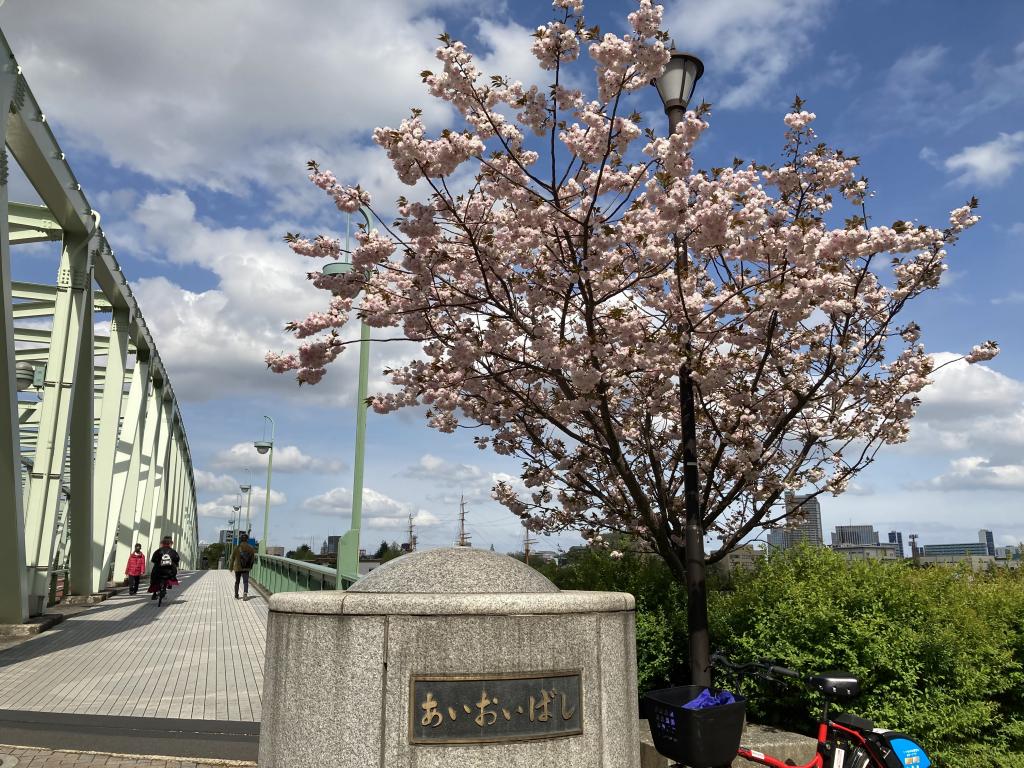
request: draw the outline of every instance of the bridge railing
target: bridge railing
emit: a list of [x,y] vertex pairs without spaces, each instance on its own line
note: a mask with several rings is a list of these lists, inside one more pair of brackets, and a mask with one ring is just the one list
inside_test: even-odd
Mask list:
[[[337,573],[335,569],[317,564],[285,557],[265,555],[259,555],[249,577],[270,593],[304,591],[331,590],[336,589]],[[346,589],[358,580],[358,575],[343,575],[341,588]]]

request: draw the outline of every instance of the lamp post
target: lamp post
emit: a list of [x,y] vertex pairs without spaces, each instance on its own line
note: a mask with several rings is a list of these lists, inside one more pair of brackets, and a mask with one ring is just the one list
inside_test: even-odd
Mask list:
[[[359,544],[361,521],[361,506],[363,487],[368,379],[370,331],[369,326],[361,318],[360,325],[359,372],[357,390],[355,451],[353,477],[352,502],[352,512],[350,530],[343,535],[339,541],[336,562],[336,588],[342,588],[342,574],[357,575],[359,562]],[[327,275],[347,274],[353,267],[351,261],[345,262],[340,261],[325,265],[321,273]],[[360,208],[359,212],[363,217],[368,230],[370,226],[370,218],[365,208]],[[346,232],[346,251],[351,252],[349,232]]]
[[[699,504],[696,417],[693,383],[688,362],[685,355],[678,371],[680,410],[683,445],[685,524],[685,552],[691,684],[708,687],[711,683],[710,642],[708,627],[704,541],[704,532]],[[661,76],[652,81],[659,93],[668,119],[670,136],[683,120],[696,83],[704,73],[703,63],[695,56],[673,49],[670,53],[671,58]],[[675,265],[677,276],[685,275],[689,269],[688,257],[678,240],[674,238],[676,254]]]
[[246,494],[246,518],[245,531],[249,536],[251,533],[251,499],[252,475],[250,467],[245,469],[248,474],[248,482],[239,486],[241,493]]
[[[232,547],[232,541],[230,536],[225,548],[225,568],[230,570]],[[229,530],[233,531],[235,523],[235,519],[233,518],[228,520]]]
[[[241,499],[239,494],[238,505],[231,505],[234,513],[234,519],[230,521],[232,532],[230,551],[232,553],[238,542],[238,524],[240,520]],[[229,556],[228,563],[230,567],[230,558]]]
[[262,535],[259,544],[259,555],[266,555],[269,526],[270,498],[270,491],[272,472],[273,446],[275,426],[272,417],[264,415],[264,419],[270,422],[271,428],[271,435],[270,440],[255,441],[254,445],[259,455],[268,454],[266,493],[264,518]]

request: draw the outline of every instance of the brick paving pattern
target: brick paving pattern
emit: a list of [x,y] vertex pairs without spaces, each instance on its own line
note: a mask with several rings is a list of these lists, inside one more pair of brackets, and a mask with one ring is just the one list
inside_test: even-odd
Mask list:
[[0,767],[8,768],[8,762],[16,768],[78,768],[88,766],[96,768],[215,768],[219,766],[248,768],[256,764],[251,762],[164,758],[92,752],[81,752],[39,749],[4,745],[0,743]]
[[[267,614],[267,604],[258,594],[245,601],[233,599],[233,575],[226,571],[203,571],[181,575],[182,584],[167,594],[171,601],[159,609],[147,594],[119,594],[26,642],[0,651],[0,709],[102,715],[215,720],[260,721]],[[189,765],[189,761],[156,761],[152,765]],[[146,765],[150,763],[129,762],[124,765]],[[92,764],[119,765],[115,762]]]

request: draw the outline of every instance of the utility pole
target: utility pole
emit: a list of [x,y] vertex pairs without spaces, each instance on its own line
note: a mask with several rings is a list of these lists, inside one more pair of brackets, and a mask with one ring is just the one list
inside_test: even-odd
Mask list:
[[415,551],[416,537],[414,533],[413,516],[411,512],[408,517],[408,551],[411,552]]
[[530,545],[537,542],[536,540],[531,538],[529,528],[524,521],[524,559],[526,564],[529,565],[530,549]]
[[470,536],[466,533],[465,526],[465,518],[466,514],[464,496],[460,496],[459,534],[456,546],[463,547],[470,547]]
[[912,560],[915,564],[919,563],[920,555],[917,545],[919,535],[915,533],[910,533],[909,538],[911,549],[911,554]]

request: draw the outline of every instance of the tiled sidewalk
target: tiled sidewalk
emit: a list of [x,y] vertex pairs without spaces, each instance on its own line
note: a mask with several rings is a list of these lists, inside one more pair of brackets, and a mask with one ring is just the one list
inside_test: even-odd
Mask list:
[[83,768],[87,766],[94,768],[207,768],[218,766],[228,766],[240,768],[249,768],[256,765],[250,762],[191,759],[179,759],[150,756],[137,756],[91,752],[81,752],[27,748],[0,744],[0,766],[18,768]]
[[233,599],[233,575],[226,571],[209,571],[183,574],[181,586],[168,593],[171,601],[161,609],[144,594],[133,596],[122,593],[63,622],[32,639],[0,652],[0,709],[75,714],[256,722],[260,721],[267,614],[267,603],[257,594],[247,602]]

